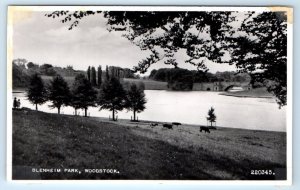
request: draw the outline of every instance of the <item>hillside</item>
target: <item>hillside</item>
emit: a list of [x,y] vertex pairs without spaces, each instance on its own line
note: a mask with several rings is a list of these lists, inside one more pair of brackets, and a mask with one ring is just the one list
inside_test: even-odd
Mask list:
[[[277,172],[276,179],[285,179],[284,169],[278,170],[285,167],[286,133],[232,129],[219,129],[210,133],[201,133],[196,129],[183,126],[169,130],[158,126],[150,129],[149,124],[144,125],[118,122],[110,122],[102,118],[88,118],[54,114],[25,110],[14,110],[13,115],[13,179],[145,179],[265,179],[275,179],[274,175],[250,175],[252,169],[267,169]],[[65,172],[55,173],[31,173],[32,168],[58,168],[62,169],[71,168],[76,168],[82,173],[69,173]],[[117,173],[110,174],[84,173],[85,169],[102,169],[100,168],[115,169]]]

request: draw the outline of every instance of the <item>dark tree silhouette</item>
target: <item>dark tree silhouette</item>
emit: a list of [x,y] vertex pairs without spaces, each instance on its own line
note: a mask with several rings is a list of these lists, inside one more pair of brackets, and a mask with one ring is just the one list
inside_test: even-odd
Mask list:
[[212,123],[215,122],[216,122],[216,116],[214,112],[214,108],[212,107],[211,107],[208,112],[208,115],[207,120],[210,121],[212,127]]
[[118,79],[114,77],[110,77],[109,80],[105,80],[101,88],[98,100],[98,105],[100,106],[100,110],[105,109],[112,111],[112,120],[116,120],[115,116],[115,112],[123,110],[126,106],[126,91],[124,90],[122,85]]
[[72,95],[72,97],[70,105],[75,108],[75,115],[77,115],[77,109],[84,109],[85,111],[85,117],[87,117],[87,111],[88,107],[92,106],[92,107],[96,106],[97,95],[97,91],[93,89],[92,85],[91,84],[85,76],[86,75],[80,74],[78,74],[75,78],[75,80],[71,89]]
[[64,78],[59,75],[56,75],[50,83],[48,99],[52,102],[52,105],[49,106],[52,108],[57,108],[58,110],[58,114],[60,114],[60,110],[62,106],[66,106],[69,105],[71,98],[71,96],[69,88],[67,83],[64,79]]
[[96,79],[97,81],[96,76],[96,72],[95,67],[92,67],[91,70],[91,82],[92,86],[96,86],[97,84]]
[[101,66],[98,66],[97,74],[98,80],[98,86],[100,89],[102,82],[102,70]]
[[109,69],[107,65],[106,66],[106,80],[109,80],[110,76],[109,75]]
[[231,52],[231,63],[236,65],[240,72],[246,72],[250,73],[252,80],[252,84],[256,83],[260,83],[267,87],[267,90],[276,96],[279,106],[286,105],[287,87],[287,16],[285,12],[264,12],[255,17],[251,17],[243,22],[240,30],[248,34],[234,38],[229,36],[227,39],[229,44],[224,44],[224,48]]
[[38,74],[35,74],[30,77],[29,86],[27,91],[27,95],[28,99],[31,103],[35,104],[36,108],[37,111],[38,109],[38,105],[40,105],[46,102],[47,100],[47,92],[44,83],[42,79]]
[[[212,11],[184,12],[176,11],[172,12],[134,11],[77,11],[73,12],[65,11],[56,11],[45,15],[52,18],[61,17],[63,22],[71,22],[69,30],[77,26],[82,18],[97,14],[102,14],[107,20],[108,31],[121,31],[126,38],[138,46],[142,50],[149,50],[152,54],[139,62],[134,71],[145,73],[150,66],[158,61],[162,61],[166,64],[177,66],[174,56],[178,50],[186,50],[187,59],[186,62],[195,66],[200,70],[207,71],[205,59],[219,63],[223,63],[236,64],[237,69],[241,72],[251,73],[255,81],[262,81],[269,91],[277,97],[279,106],[286,105],[286,54],[287,12],[265,12],[259,13],[251,11],[244,12],[244,16],[239,16],[238,19],[243,19],[240,26],[232,27],[231,23],[238,17],[229,11],[220,11],[216,12]],[[223,58],[226,52],[231,54],[229,61]],[[210,37],[200,38],[205,32]],[[162,35],[155,35],[158,31]],[[194,28],[197,32],[191,32]]]
[[89,65],[87,72],[87,77],[88,81],[92,82],[91,81],[91,67]]
[[136,121],[136,113],[140,113],[140,112],[144,111],[146,102],[145,93],[144,95],[144,90],[140,88],[135,84],[131,84],[131,85],[128,91],[127,96],[126,102],[127,102],[126,106],[128,110],[133,111],[133,121]]

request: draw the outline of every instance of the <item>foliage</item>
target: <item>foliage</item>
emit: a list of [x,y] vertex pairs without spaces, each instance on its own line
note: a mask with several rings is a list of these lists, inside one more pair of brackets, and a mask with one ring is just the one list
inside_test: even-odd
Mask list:
[[97,81],[96,76],[96,72],[95,67],[91,67],[91,82],[92,86],[96,86],[97,84],[97,82],[96,79]]
[[12,79],[13,84],[13,88],[20,87],[27,87],[29,83],[30,79],[30,77],[27,71],[26,72],[26,68],[21,65],[20,65],[15,62],[13,62],[12,70],[12,74],[13,80]]
[[34,62],[28,62],[27,64],[27,68],[30,69],[36,70],[39,69],[39,65],[37,64],[32,63]]
[[36,105],[36,110],[38,110],[38,108],[37,106],[42,104],[47,101],[47,92],[44,84],[42,78],[37,74],[35,74],[30,77],[29,87],[28,85],[27,94],[28,100],[32,103]]
[[[235,64],[239,72],[246,72],[251,74],[255,81],[261,81],[267,88],[271,92],[276,96],[280,106],[286,105],[286,97],[287,85],[286,81],[287,47],[287,12],[264,12],[260,13],[248,11],[249,12],[243,12],[244,16],[237,16],[235,12],[225,11],[213,11],[183,12],[177,11],[172,12],[136,11],[77,11],[73,12],[65,11],[56,11],[45,15],[52,18],[60,17],[62,22],[71,22],[70,30],[77,26],[82,18],[97,14],[103,14],[107,21],[108,31],[121,31],[123,36],[138,46],[142,50],[147,50],[151,52],[151,56],[143,58],[133,70],[145,73],[151,65],[161,60],[166,64],[170,64],[176,67],[178,64],[173,56],[180,50],[184,50],[187,56],[186,62],[196,66],[198,70],[208,71],[205,62],[208,60],[219,63]],[[240,26],[231,27],[234,21],[241,22]],[[229,54],[229,60],[224,59],[225,53]]]
[[53,76],[55,76],[57,74],[52,65],[50,64],[44,64],[40,66],[39,70],[42,75]]
[[107,65],[106,66],[106,71],[105,72],[106,76],[106,80],[109,80],[110,76],[109,75],[109,69]]
[[115,120],[115,113],[124,109],[126,105],[126,91],[124,90],[122,85],[118,79],[114,77],[111,77],[107,80],[105,80],[100,90],[100,92],[98,100],[98,105],[100,106],[100,110],[103,109],[107,109],[111,111],[112,111],[112,119]]
[[251,76],[246,73],[237,73],[232,71],[218,72],[215,74],[209,73],[211,72],[206,72],[194,70],[189,70],[178,68],[162,68],[157,70],[153,70],[150,74],[149,78],[153,80],[167,82],[169,82],[168,83],[171,89],[173,85],[175,89],[176,90],[187,90],[192,88],[193,83],[210,82],[222,81],[231,82],[250,82],[251,78],[249,77]]
[[174,68],[176,69],[168,70],[172,72],[168,72],[167,77],[168,87],[172,89],[173,90],[192,90],[193,86],[193,82],[194,82],[193,78],[193,74],[191,71],[184,69]]
[[51,108],[57,108],[58,110],[58,114],[60,114],[60,109],[62,106],[66,106],[69,105],[71,97],[70,91],[67,83],[64,79],[64,78],[59,75],[56,75],[50,83],[49,88],[49,93],[48,98],[52,103]]
[[126,106],[128,110],[133,111],[134,117],[133,116],[133,121],[136,121],[136,112],[139,113],[143,111],[144,111],[146,102],[147,102],[145,97],[144,90],[140,88],[135,84],[131,84],[130,88],[127,93]]
[[98,84],[99,89],[100,88],[102,83],[102,70],[101,66],[98,66],[97,72]]
[[229,45],[224,47],[231,52],[232,56],[231,62],[235,64],[239,68],[241,72],[246,72],[251,73],[252,83],[258,82],[264,84],[269,92],[273,93],[276,96],[279,106],[286,105],[287,85],[287,16],[285,12],[265,12],[255,16],[253,16],[244,21],[240,29],[247,34],[236,38],[228,37]]
[[91,81],[91,70],[90,65],[87,70],[87,77],[88,81]]
[[72,99],[70,105],[76,109],[85,109],[85,116],[87,116],[87,111],[88,107],[97,105],[96,104],[97,95],[97,91],[93,89],[92,85],[91,84],[85,76],[86,75],[80,74],[75,77],[75,80],[71,89],[72,97]]
[[211,107],[208,112],[208,115],[207,120],[210,121],[212,127],[212,123],[215,122],[216,122],[216,116],[214,112],[215,111],[213,107]]

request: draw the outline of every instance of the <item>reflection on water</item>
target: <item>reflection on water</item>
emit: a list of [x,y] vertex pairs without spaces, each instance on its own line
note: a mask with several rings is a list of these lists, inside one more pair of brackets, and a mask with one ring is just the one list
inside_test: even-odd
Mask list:
[[[139,120],[145,120],[169,122],[178,122],[190,124],[205,125],[207,124],[206,118],[208,110],[212,106],[214,107],[217,118],[217,126],[238,128],[267,130],[276,131],[286,131],[286,108],[279,109],[274,99],[258,98],[240,98],[236,97],[219,95],[219,92],[203,92],[201,91],[181,92],[157,90],[146,90],[145,92],[147,100],[146,110],[138,115]],[[107,117],[111,116],[111,112],[104,110],[99,111],[99,108],[93,107],[88,110],[89,116]],[[35,110],[35,106],[28,101],[24,92],[22,93],[14,93],[12,97],[18,97],[21,101],[21,107],[28,107]],[[48,102],[40,106],[38,110],[46,112],[57,113],[57,109],[50,109],[49,107],[50,103]],[[132,115],[132,112],[123,111],[118,113],[118,118],[126,119],[130,119]],[[63,107],[60,111],[64,114],[74,114],[74,109],[71,107]],[[78,112],[82,115],[85,111],[81,110]]]

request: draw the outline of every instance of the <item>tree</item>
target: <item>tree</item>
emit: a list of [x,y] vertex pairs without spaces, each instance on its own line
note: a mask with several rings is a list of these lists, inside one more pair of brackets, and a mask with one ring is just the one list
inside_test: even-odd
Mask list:
[[96,76],[96,72],[95,67],[92,67],[91,70],[91,82],[92,86],[96,86],[97,84],[96,79],[97,81]]
[[93,108],[96,104],[97,96],[97,91],[93,89],[92,85],[91,84],[85,76],[86,75],[81,74],[77,74],[79,75],[76,75],[75,80],[71,89],[72,95],[72,97],[70,105],[75,108],[75,115],[77,115],[77,109],[84,109],[85,111],[85,117],[87,117],[87,113],[88,107],[92,106]]
[[57,74],[52,65],[50,64],[46,64],[46,63],[42,65],[41,65],[39,69],[41,74],[49,76],[55,76]]
[[235,64],[240,72],[246,72],[250,74],[252,80],[251,83],[260,83],[267,87],[268,91],[274,94],[280,107],[286,105],[287,95],[287,16],[285,12],[264,12],[255,16],[251,16],[242,23],[240,30],[248,35],[239,35],[236,37],[227,37],[228,44],[223,48],[231,52],[231,63]]
[[144,111],[146,102],[147,102],[145,97],[144,90],[140,88],[135,84],[133,82],[130,87],[127,94],[127,100],[126,98],[127,104],[127,109],[131,111],[133,111],[133,121],[136,121],[136,113],[140,113],[140,112]]
[[88,81],[92,82],[91,81],[91,69],[89,65],[87,72],[87,77]]
[[100,89],[102,82],[102,70],[101,66],[98,66],[97,74],[99,75],[97,75],[98,79],[98,86]]
[[212,123],[215,122],[216,122],[216,116],[214,112],[214,108],[212,107],[211,107],[208,112],[208,115],[207,120],[210,121],[212,127]]
[[106,80],[109,80],[110,76],[109,78],[109,69],[107,65],[106,66]]
[[100,105],[100,110],[105,109],[109,109],[107,110],[112,111],[112,118],[114,121],[116,120],[115,115],[116,112],[124,109],[126,105],[126,91],[124,90],[122,85],[118,79],[114,77],[110,77],[109,80],[105,80],[100,90],[100,92],[98,102],[99,107]]
[[14,89],[16,87],[23,87],[23,88],[28,86],[29,85],[30,77],[24,66],[21,65],[17,63],[19,62],[14,60],[13,63],[12,69],[13,85]]
[[[45,15],[52,18],[62,17],[62,22],[71,22],[69,30],[75,28],[83,17],[91,16],[97,14],[102,14],[107,20],[108,30],[117,32],[121,31],[123,36],[138,46],[142,51],[147,50],[151,52],[150,56],[142,59],[134,69],[135,72],[145,73],[152,64],[162,61],[166,64],[170,64],[176,67],[178,64],[173,56],[180,50],[185,50],[187,57],[186,62],[195,66],[200,70],[207,71],[206,63],[209,61],[220,63],[235,64],[239,72],[245,72],[250,73],[254,80],[263,82],[267,89],[276,96],[280,106],[286,105],[286,89],[287,40],[287,11],[280,11],[276,12],[268,11],[259,13],[254,11],[240,12],[238,17],[235,12],[225,11],[176,11],[172,12],[138,11],[77,11],[73,12],[63,11],[56,11]],[[230,54],[229,60],[223,59],[226,53]],[[233,28],[232,22],[236,22]],[[208,37],[200,37],[205,34]]]
[[52,103],[53,104],[49,106],[52,108],[57,108],[58,110],[58,114],[60,114],[60,110],[62,106],[66,106],[69,105],[71,97],[70,91],[67,83],[64,79],[64,78],[59,75],[56,75],[50,82],[49,90],[49,94],[48,98]]
[[47,92],[44,84],[42,78],[37,74],[35,74],[30,77],[29,86],[27,91],[27,95],[28,99],[31,103],[35,104],[36,108],[37,111],[38,109],[38,105],[40,105],[46,102],[47,100]]

